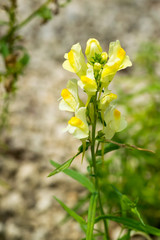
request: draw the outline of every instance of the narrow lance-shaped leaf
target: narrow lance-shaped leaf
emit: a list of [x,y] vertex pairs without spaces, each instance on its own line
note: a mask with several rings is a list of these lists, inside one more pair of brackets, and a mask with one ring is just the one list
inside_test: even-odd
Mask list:
[[121,237],[117,239],[119,240],[130,240],[131,236],[130,238],[130,234],[131,230],[128,230],[127,233],[126,233]]
[[103,219],[108,219],[124,225],[126,227],[130,229],[134,229],[135,230],[144,232],[148,234],[151,234],[156,236],[160,236],[160,229],[153,227],[149,225],[145,225],[140,222],[137,221],[129,218],[115,216],[109,215],[105,215],[103,216],[97,217],[95,223],[96,223]]
[[[85,203],[88,202],[90,195],[90,193],[85,196],[79,199],[79,200],[74,206],[72,209],[73,211],[77,211],[83,206],[84,206]],[[62,221],[62,223],[65,223],[70,217],[69,213],[68,215],[67,213],[66,215]],[[82,214],[83,216],[83,213]]]
[[[82,144],[78,149],[78,153],[70,159],[66,161],[66,162],[61,165],[53,161],[51,161],[51,164],[57,168],[49,174],[48,177],[50,177],[62,171],[63,171],[69,167],[74,159],[80,154],[84,151],[84,148]],[[87,141],[85,148],[86,146],[85,151],[88,149],[89,146],[89,144]]]
[[[95,190],[95,188],[93,184],[87,177],[80,173],[74,170],[70,169],[62,169],[64,170],[60,170],[62,171],[67,175],[79,182],[80,184],[87,188],[90,192],[94,192]],[[57,170],[60,166],[62,166],[57,163],[51,160],[52,161],[50,161],[53,166],[57,167]]]
[[4,58],[8,56],[10,53],[9,52],[9,48],[7,42],[3,41],[0,41],[0,52]]
[[65,205],[62,201],[55,197],[54,197],[57,202],[62,206],[67,213],[71,216],[80,224],[86,224],[85,220],[74,211]]
[[89,207],[88,216],[87,231],[86,240],[92,240],[93,238],[93,232],[95,220],[96,211],[97,199],[98,195],[96,192],[92,194],[90,199],[90,203]]
[[77,155],[75,155],[75,156],[67,161],[61,165],[60,164],[56,166],[59,166],[47,176],[50,177],[60,172],[65,170],[66,169],[70,166],[72,162],[75,158]]

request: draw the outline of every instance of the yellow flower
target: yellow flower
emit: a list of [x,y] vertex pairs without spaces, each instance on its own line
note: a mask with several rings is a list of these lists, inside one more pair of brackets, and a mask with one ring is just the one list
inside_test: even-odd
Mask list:
[[86,118],[86,108],[84,107],[79,108],[75,113],[75,116],[71,118],[68,122],[68,126],[65,130],[72,134],[73,134],[74,137],[78,139],[82,139],[87,138],[89,134],[89,130]]
[[78,85],[89,95],[91,96],[94,95],[97,90],[97,84],[94,77],[94,73],[93,68],[92,66],[88,64],[87,73],[86,75],[82,76],[81,75],[81,79],[82,80],[78,81]]
[[87,42],[85,53],[87,58],[89,62],[91,62],[95,56],[95,54],[100,54],[102,53],[102,49],[100,45],[99,41],[93,38],[90,38]]
[[66,60],[63,64],[63,68],[71,72],[77,73],[76,74],[80,77],[86,74],[87,66],[85,62],[85,59],[83,54],[82,51],[81,47],[79,43],[73,45],[69,53],[66,53],[64,56]]
[[124,68],[132,66],[132,64],[129,58],[129,57],[121,46],[119,40],[110,43],[109,50],[109,59],[105,65],[103,69],[101,77],[101,81],[107,86],[112,80],[117,71],[121,70],[122,69],[126,69]]
[[116,99],[117,99],[117,95],[113,93],[109,93],[105,94],[101,97],[99,105],[99,108],[104,111],[108,107],[110,102]]
[[119,132],[123,130],[127,125],[127,123],[124,117],[124,116],[121,115],[121,112],[114,107],[112,107],[114,106],[107,108],[106,112],[104,114],[104,118],[106,125],[106,127],[104,129],[105,136],[107,139],[111,139],[117,131],[118,132]]
[[82,107],[82,102],[80,100],[78,96],[78,90],[77,81],[76,79],[73,79],[69,80],[67,84],[67,88],[62,90],[61,94],[62,98],[59,104],[59,109],[62,110],[66,111],[75,112],[77,108],[78,109],[81,105]]

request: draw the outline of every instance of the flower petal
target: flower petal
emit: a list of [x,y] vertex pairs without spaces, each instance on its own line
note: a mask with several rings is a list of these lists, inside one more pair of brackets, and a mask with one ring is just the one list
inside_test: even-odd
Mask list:
[[80,139],[87,138],[89,134],[89,130],[86,118],[86,108],[84,107],[82,107],[78,109],[75,114],[75,117],[73,117],[68,121],[68,125],[67,129],[69,133],[74,134],[72,135],[78,139]]
[[115,109],[115,107],[114,106],[110,106],[110,108],[109,106],[104,114],[104,119],[107,126],[104,129],[105,137],[109,139],[113,137],[116,132],[119,132],[123,130],[127,125],[127,123],[125,119],[122,115],[119,110]]
[[65,70],[67,70],[71,72],[75,72],[70,63],[69,60],[68,60],[64,61],[64,63],[62,65]]

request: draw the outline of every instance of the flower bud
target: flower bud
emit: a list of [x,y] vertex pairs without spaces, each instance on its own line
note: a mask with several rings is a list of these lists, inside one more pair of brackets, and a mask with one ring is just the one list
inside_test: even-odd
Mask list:
[[108,57],[108,56],[107,52],[102,52],[101,56],[101,60],[104,65],[107,61]]
[[99,41],[93,38],[92,38],[88,40],[87,43],[86,49],[85,53],[87,58],[89,62],[92,61],[95,56],[95,54],[100,54],[102,53],[102,49],[99,43]]
[[100,71],[101,69],[101,64],[96,62],[95,64],[94,62],[94,71]]

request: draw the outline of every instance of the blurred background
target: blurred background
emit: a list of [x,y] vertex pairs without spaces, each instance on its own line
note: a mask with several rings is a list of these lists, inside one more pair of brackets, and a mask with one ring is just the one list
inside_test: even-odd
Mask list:
[[[155,151],[155,154],[135,150],[123,149],[117,150],[105,156],[105,171],[98,170],[101,176],[101,187],[108,200],[105,206],[110,206],[111,214],[119,210],[119,201],[110,186],[112,184],[133,201],[138,201],[137,206],[145,222],[156,227],[160,227],[160,122],[160,14],[160,0],[91,0],[73,0],[64,7],[60,9],[53,19],[45,24],[41,24],[41,20],[37,17],[22,29],[20,33],[23,38],[23,43],[30,53],[30,62],[17,84],[17,92],[10,105],[9,123],[1,135],[0,176],[0,240],[79,240],[84,236],[77,223],[70,219],[63,226],[59,222],[64,218],[65,213],[53,198],[54,194],[72,208],[77,203],[78,199],[83,197],[86,193],[83,188],[61,173],[48,179],[47,176],[53,168],[49,163],[50,159],[62,163],[75,154],[80,143],[67,133],[63,134],[62,130],[67,124],[70,114],[58,110],[58,99],[69,78],[73,78],[77,76],[62,69],[65,53],[69,51],[72,45],[79,42],[85,52],[86,41],[90,38],[95,38],[99,40],[104,51],[108,51],[109,42],[119,39],[122,46],[126,51],[133,63],[132,67],[118,73],[110,87],[118,96],[116,103],[125,115],[129,125],[125,131],[116,135],[113,139],[118,142],[132,144]],[[28,1],[18,0],[17,16],[20,22],[24,19],[44,1],[36,0]],[[81,164],[81,158],[77,158],[71,166],[84,172],[88,163]],[[6,19],[5,12],[0,8],[0,20]],[[3,102],[3,86],[0,86],[0,101]],[[5,68],[0,56],[0,72]],[[0,26],[0,37],[6,29]],[[4,4],[4,0],[0,0],[0,6]]]

